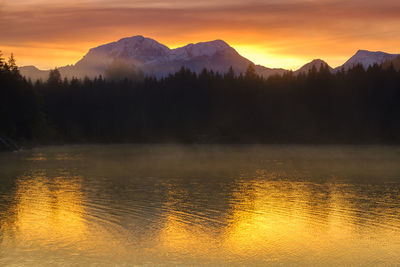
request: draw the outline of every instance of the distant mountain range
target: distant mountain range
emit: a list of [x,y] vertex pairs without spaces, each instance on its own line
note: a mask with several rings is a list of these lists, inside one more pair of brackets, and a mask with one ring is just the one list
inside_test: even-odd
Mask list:
[[[236,50],[221,40],[191,44],[175,49],[171,49],[164,45],[152,39],[141,36],[134,36],[94,48],[90,49],[86,55],[74,65],[70,65],[58,68],[62,76],[69,78],[73,77],[82,78],[86,76],[90,78],[104,74],[106,70],[111,64],[117,60],[123,61],[139,68],[147,75],[151,75],[160,78],[177,71],[183,66],[199,73],[205,68],[224,73],[232,66],[236,74],[243,73],[252,62],[239,54]],[[380,52],[372,52],[364,50],[360,50],[346,62],[334,70],[323,60],[317,59],[305,65],[293,73],[306,73],[314,67],[318,69],[322,66],[326,66],[333,72],[342,68],[346,70],[358,64],[366,68],[374,64],[387,64],[396,58],[400,65],[400,60],[399,55]],[[49,70],[40,70],[34,66],[23,66],[20,69],[22,75],[35,80],[40,79],[44,80],[48,78]],[[255,65],[255,69],[258,74],[266,77],[277,74],[281,75],[288,70],[277,68],[269,68],[259,65]]]

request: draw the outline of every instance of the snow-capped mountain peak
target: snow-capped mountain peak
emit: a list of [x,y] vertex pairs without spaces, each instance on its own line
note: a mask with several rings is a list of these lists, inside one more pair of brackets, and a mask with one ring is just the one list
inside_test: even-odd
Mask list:
[[205,42],[201,42],[194,44],[192,43],[182,47],[171,50],[171,58],[175,60],[188,60],[192,58],[204,56],[213,57],[216,53],[223,52],[229,50],[235,50],[225,42],[221,40],[215,40],[213,41]]
[[137,63],[141,64],[159,60],[168,57],[170,53],[170,49],[164,45],[159,43],[152,39],[144,37],[139,35],[140,36],[135,36],[121,39],[118,41],[107,44],[94,48],[90,49],[89,52],[77,65],[86,61],[98,61],[100,57],[104,63],[104,61],[108,62],[113,59],[118,58],[130,59],[135,61]]
[[356,65],[360,64],[366,69],[370,66],[374,65],[375,64],[379,64],[379,65],[398,56],[397,54],[390,54],[383,52],[379,51],[373,52],[366,50],[358,50],[356,54],[352,56],[349,60],[340,67],[338,68],[343,68],[347,70],[355,66]]

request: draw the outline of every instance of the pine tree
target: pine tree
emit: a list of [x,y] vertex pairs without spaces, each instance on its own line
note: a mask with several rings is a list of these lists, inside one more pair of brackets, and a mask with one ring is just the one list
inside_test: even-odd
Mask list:
[[235,74],[232,66],[231,65],[228,71],[225,75],[225,79],[232,80],[235,78]]
[[4,62],[4,58],[2,57],[3,55],[1,49],[0,52],[0,71],[4,70],[3,69]]
[[12,52],[8,60],[8,65],[7,63],[9,71],[11,71],[14,75],[18,75],[19,73],[18,67],[17,67],[15,58],[14,57],[13,53]]
[[257,78],[257,75],[255,70],[255,66],[252,62],[248,67],[245,74],[245,78],[251,80],[253,80]]
[[56,86],[60,85],[62,81],[60,72],[59,71],[56,67],[55,69],[50,71],[48,81],[47,79],[47,84],[51,86]]

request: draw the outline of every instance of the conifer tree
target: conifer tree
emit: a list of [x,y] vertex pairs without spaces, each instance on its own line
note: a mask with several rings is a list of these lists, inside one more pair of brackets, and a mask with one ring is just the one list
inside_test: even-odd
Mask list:
[[3,68],[4,60],[3,55],[1,49],[0,52],[0,70],[1,72]]
[[56,67],[55,69],[50,71],[48,81],[47,79],[47,84],[50,86],[59,86],[61,84],[62,80],[61,75],[58,69]]
[[257,78],[257,75],[255,70],[255,66],[252,62],[248,67],[245,74],[245,78],[251,80],[253,80]]

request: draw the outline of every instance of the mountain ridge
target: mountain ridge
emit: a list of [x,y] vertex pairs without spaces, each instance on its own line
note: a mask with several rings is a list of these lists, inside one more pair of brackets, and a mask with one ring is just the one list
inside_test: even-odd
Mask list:
[[[223,40],[218,39],[206,42],[190,43],[181,47],[171,49],[165,45],[153,39],[140,35],[122,38],[117,41],[104,44],[98,46],[90,49],[82,58],[73,65],[62,66],[58,68],[62,76],[69,78],[75,77],[80,78],[87,77],[92,78],[104,74],[107,68],[116,60],[122,60],[141,69],[147,75],[154,76],[158,78],[164,77],[177,71],[183,66],[199,74],[205,68],[222,73],[226,73],[231,65],[236,74],[244,73],[250,64],[254,64],[256,73],[266,78],[272,75],[281,75],[289,71],[281,68],[268,68],[261,65],[257,65],[248,59],[240,55],[236,50]],[[361,64],[365,69],[375,64],[381,65],[396,58],[399,54],[391,54],[379,51],[369,51],[360,49],[342,65],[333,69],[324,61],[320,59],[315,59],[293,72],[296,76],[301,73],[306,73],[314,67],[319,70],[321,66],[327,66],[330,72],[335,72],[342,69],[345,71],[356,65]],[[41,70],[33,66],[23,66],[20,69],[22,75],[35,80],[40,79],[44,80],[48,78],[49,70]]]
[[[232,66],[236,74],[244,73],[249,65],[254,63],[242,56],[232,47],[224,41],[219,39],[207,42],[191,43],[184,46],[172,49],[152,39],[139,35],[123,38],[117,41],[101,45],[90,49],[76,64],[65,66],[58,68],[63,77],[71,78],[72,77],[82,78],[86,76],[90,78],[104,74],[106,69],[114,60],[122,60],[141,69],[146,74],[160,78],[177,71],[183,66],[195,72],[199,73],[205,68],[224,73]],[[21,73],[25,76],[35,79],[45,79],[46,72],[33,67],[21,67]],[[269,68],[259,65],[255,65],[256,72],[265,77],[276,74],[282,74],[287,70]]]

